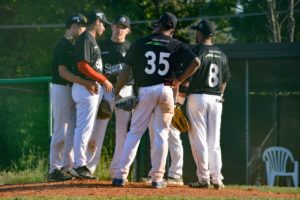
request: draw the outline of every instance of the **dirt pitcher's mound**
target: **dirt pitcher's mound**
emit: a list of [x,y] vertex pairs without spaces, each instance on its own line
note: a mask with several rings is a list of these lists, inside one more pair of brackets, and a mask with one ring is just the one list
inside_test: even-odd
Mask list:
[[174,186],[168,185],[168,188],[158,189],[153,189],[149,184],[143,183],[129,183],[124,187],[113,187],[110,181],[88,180],[71,180],[73,181],[45,183],[24,184],[14,185],[0,185],[0,197],[8,197],[31,196],[49,197],[54,196],[87,196],[112,197],[149,197],[151,196],[156,197],[161,196],[166,197],[170,196],[175,197],[203,197],[210,198],[208,197],[223,198],[241,198],[245,197],[252,198],[300,198],[300,194],[284,194],[272,192],[262,192],[255,189],[244,189],[226,188],[221,190],[209,189],[200,189],[190,188],[187,186]]

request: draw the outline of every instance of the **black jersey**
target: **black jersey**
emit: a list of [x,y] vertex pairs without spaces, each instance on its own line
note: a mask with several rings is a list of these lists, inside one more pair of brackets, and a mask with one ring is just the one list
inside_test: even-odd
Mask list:
[[[76,43],[75,50],[75,60],[77,64],[80,61],[85,61],[96,71],[102,73],[103,69],[101,55],[101,51],[95,39],[91,34],[86,31],[83,34],[82,33]],[[76,74],[80,76],[85,79],[89,80],[91,79],[80,72],[76,66],[76,71],[75,69]]]
[[127,54],[126,53],[125,61],[132,69],[133,76],[135,83],[138,87],[149,86],[159,84],[164,82],[166,78],[170,78],[172,74],[180,68],[181,63],[190,63],[196,56],[192,51],[187,45],[180,41],[164,35],[160,34],[153,34],[146,37],[140,39],[135,42],[130,48]]
[[[107,39],[109,40],[104,41],[101,46],[101,55],[103,62],[103,72],[107,75],[108,75],[109,79],[112,84],[115,84],[118,76],[124,67],[124,58],[131,44],[127,41],[120,43],[113,42],[111,39]],[[133,81],[132,76],[127,83],[127,85],[132,85]]]
[[59,75],[59,66],[62,65],[66,66],[66,68],[70,71],[74,71],[74,68],[75,64],[73,54],[74,48],[74,44],[70,41],[64,37],[60,39],[55,48],[52,60],[52,69],[53,83],[64,85],[71,84],[73,84],[63,78]]
[[194,93],[203,94],[208,94],[221,95],[221,86],[224,82],[228,82],[230,78],[230,74],[227,57],[217,46],[211,45],[205,45],[201,44],[197,46],[192,50],[199,56],[201,62],[201,66],[192,77],[189,87],[188,94],[196,94]]

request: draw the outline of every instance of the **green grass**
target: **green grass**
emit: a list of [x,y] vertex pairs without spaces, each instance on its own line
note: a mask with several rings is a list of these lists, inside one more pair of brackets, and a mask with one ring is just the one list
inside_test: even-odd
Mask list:
[[275,192],[291,194],[300,194],[300,188],[288,187],[280,187],[272,186],[274,187],[266,186],[247,186],[235,185],[227,186],[226,184],[226,188],[230,187],[231,188],[244,189],[244,190],[253,188],[259,191],[267,192],[271,192],[275,193]]
[[30,165],[26,166],[23,170],[18,170],[18,168],[13,166],[11,170],[9,170],[0,172],[0,184],[15,184],[26,183],[41,182],[45,182],[47,179],[47,165],[45,160],[41,159],[40,159],[35,166]]
[[[30,157],[25,159],[24,157],[22,161],[21,160],[23,170],[19,170],[20,166],[15,165],[9,170],[4,171],[0,172],[0,185],[3,184],[19,184],[26,183],[45,182],[47,181],[48,163],[47,159]],[[110,180],[109,166],[111,161],[109,159],[105,159],[103,158],[97,168],[95,172],[95,174],[99,179],[104,180]],[[38,160],[36,165],[30,164],[36,162],[34,161]]]

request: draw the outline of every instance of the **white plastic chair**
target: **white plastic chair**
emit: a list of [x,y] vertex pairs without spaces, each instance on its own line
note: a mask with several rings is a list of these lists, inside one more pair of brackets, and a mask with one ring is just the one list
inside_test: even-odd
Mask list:
[[[274,181],[276,176],[291,176],[293,180],[294,186],[294,187],[298,187],[298,161],[295,161],[290,151],[287,149],[283,147],[268,147],[264,152],[262,158],[265,163],[266,163],[267,179],[267,183],[270,187],[274,185]],[[287,172],[287,165],[289,158],[293,164],[294,162],[294,171],[292,172]]]

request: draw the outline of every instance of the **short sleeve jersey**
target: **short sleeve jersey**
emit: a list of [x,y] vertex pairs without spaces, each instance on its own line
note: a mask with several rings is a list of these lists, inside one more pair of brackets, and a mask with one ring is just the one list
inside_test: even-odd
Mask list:
[[53,83],[64,85],[71,84],[71,83],[63,78],[59,75],[59,67],[60,65],[64,65],[68,70],[73,72],[74,70],[75,64],[73,55],[74,47],[73,43],[64,37],[60,39],[55,48],[52,60],[52,69]]
[[196,56],[188,46],[182,42],[178,40],[171,37],[160,34],[152,34],[136,41],[130,48],[125,58],[125,62],[132,68],[133,77],[137,87],[141,87],[150,86],[162,83],[180,68],[181,63],[190,63]]
[[192,50],[199,56],[201,62],[201,66],[192,77],[189,88],[188,94],[206,94],[221,95],[221,85],[224,83],[229,81],[231,75],[229,69],[227,56],[215,45],[205,45],[201,44],[197,46]]
[[[124,67],[124,59],[127,52],[131,44],[127,41],[120,43],[113,42],[111,39],[107,39],[109,40],[104,41],[101,46],[101,55],[103,62],[103,72],[107,75],[109,76],[109,80],[114,84],[116,83],[117,79],[118,76]],[[133,81],[132,76],[127,83],[127,85],[132,85]]]
[[[85,61],[97,72],[98,72],[102,73],[103,69],[101,55],[101,51],[95,39],[91,34],[86,31],[82,34],[81,34],[76,43],[75,50],[75,58],[76,64],[81,61]],[[75,73],[81,77],[85,79],[89,80],[91,79],[80,72],[76,66],[76,68]]]

